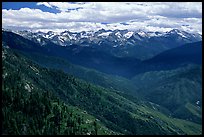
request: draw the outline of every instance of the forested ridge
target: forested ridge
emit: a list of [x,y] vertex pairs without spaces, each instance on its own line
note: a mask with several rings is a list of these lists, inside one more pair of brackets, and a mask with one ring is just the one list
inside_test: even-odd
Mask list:
[[[201,131],[201,127],[197,124],[177,119],[173,121],[165,115],[151,108],[154,106],[148,106],[146,102],[131,98],[120,91],[111,90],[98,86],[92,84],[76,78],[74,76],[67,74],[62,71],[44,68],[43,68],[22,56],[18,53],[9,49],[3,48],[2,55],[3,60],[2,101],[3,127],[3,134],[199,134]],[[156,118],[160,114],[162,118]],[[194,131],[187,131],[191,128]],[[184,127],[178,123],[185,125]]]

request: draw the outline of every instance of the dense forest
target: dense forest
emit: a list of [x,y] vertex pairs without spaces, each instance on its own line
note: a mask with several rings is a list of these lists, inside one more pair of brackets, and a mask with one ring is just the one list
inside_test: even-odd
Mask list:
[[[108,130],[98,122],[96,118],[87,114],[86,111],[83,111],[76,107],[71,106],[68,104],[66,104],[62,101],[49,90],[49,87],[42,89],[35,85],[34,86],[28,78],[34,78],[34,81],[38,83],[42,82],[35,77],[36,73],[31,72],[28,68],[22,68],[20,64],[22,60],[21,59],[17,61],[20,57],[16,54],[7,56],[5,57],[11,61],[9,62],[3,62],[3,72],[4,72],[2,84],[2,99],[3,129],[2,128],[3,134],[37,134],[37,135],[44,134],[52,135],[63,134],[72,135],[95,134],[110,134],[115,133]],[[23,75],[28,72],[29,77],[25,75]],[[70,79],[74,81],[74,78]],[[48,71],[47,69],[43,71]],[[24,74],[21,72],[25,72]],[[18,62],[11,62],[16,61]]]
[[159,107],[155,104],[140,100],[128,94],[118,90],[101,87],[77,78],[62,71],[42,67],[23,56],[17,51],[3,47],[2,56],[3,60],[2,101],[3,126],[2,133],[6,134],[64,134],[70,135],[73,134],[124,134],[136,134],[140,135],[145,134],[153,134],[157,135],[162,134],[201,134],[201,125],[180,119],[172,118],[163,112],[166,110],[161,106]]

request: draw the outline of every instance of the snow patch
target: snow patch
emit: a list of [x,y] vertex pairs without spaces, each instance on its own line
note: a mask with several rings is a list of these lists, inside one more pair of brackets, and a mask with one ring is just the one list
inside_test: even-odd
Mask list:
[[73,40],[77,40],[76,35],[78,34],[71,34],[73,35],[69,35],[69,38]]
[[133,35],[134,32],[127,32],[124,36],[124,37],[129,38]]
[[158,37],[164,35],[162,33],[156,32],[148,32],[149,37]]
[[81,34],[81,38],[89,38],[93,36],[93,32],[89,31],[90,32],[85,32],[83,35],[81,32],[80,36]]
[[62,37],[58,37],[58,38],[63,44],[64,40]]
[[40,44],[41,40],[40,37],[39,39],[38,37],[37,40]]
[[179,32],[177,34],[184,38],[188,38],[186,36]]
[[122,37],[121,33],[119,32],[118,32],[114,34],[116,35],[116,36],[120,38]]
[[49,35],[48,34],[46,35],[43,36],[48,39],[52,39],[55,35],[54,33]]
[[148,35],[144,32],[142,31],[137,33],[139,34],[139,35],[143,37],[146,37]]
[[99,36],[107,36],[105,37],[109,36],[109,34],[113,33],[111,32],[105,32],[98,35]]

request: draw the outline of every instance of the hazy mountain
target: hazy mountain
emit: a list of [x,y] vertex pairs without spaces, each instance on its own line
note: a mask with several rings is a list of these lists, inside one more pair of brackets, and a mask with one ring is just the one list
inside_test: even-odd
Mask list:
[[138,69],[133,70],[135,74],[141,73],[149,71],[162,70],[166,70],[173,69],[184,66],[188,64],[202,64],[202,41],[199,42],[191,43],[180,46],[179,47],[168,50],[165,51],[157,55],[150,59],[142,61],[142,62],[134,66]]

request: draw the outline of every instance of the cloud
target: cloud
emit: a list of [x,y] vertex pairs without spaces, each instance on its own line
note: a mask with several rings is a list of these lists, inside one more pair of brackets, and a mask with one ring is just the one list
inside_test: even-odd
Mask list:
[[78,9],[82,8],[81,4],[83,3],[78,2],[80,3],[75,3],[61,2],[38,2],[37,5],[43,5],[50,8],[55,8],[61,11],[67,11],[71,9]]
[[43,5],[47,7],[52,8],[52,6],[47,2],[38,2],[37,5]]
[[150,4],[148,5],[151,5],[152,11],[151,13],[157,15],[158,15],[170,18],[193,18],[191,17],[197,18],[201,18],[202,16],[202,4],[198,2],[166,2],[161,2],[153,5]]
[[97,30],[101,28],[108,29],[129,29],[133,30],[138,29],[152,30],[163,31],[168,30],[174,28],[189,30],[196,32],[202,33],[202,2],[152,2],[87,2],[37,2],[37,8],[40,5],[59,10],[59,13],[55,13],[45,12],[40,9],[36,9],[22,8],[18,10],[12,10],[2,9],[2,24],[4,28],[21,29],[29,29],[35,31],[41,30],[48,31],[48,30],[59,31],[68,30],[72,31],[93,30]]

